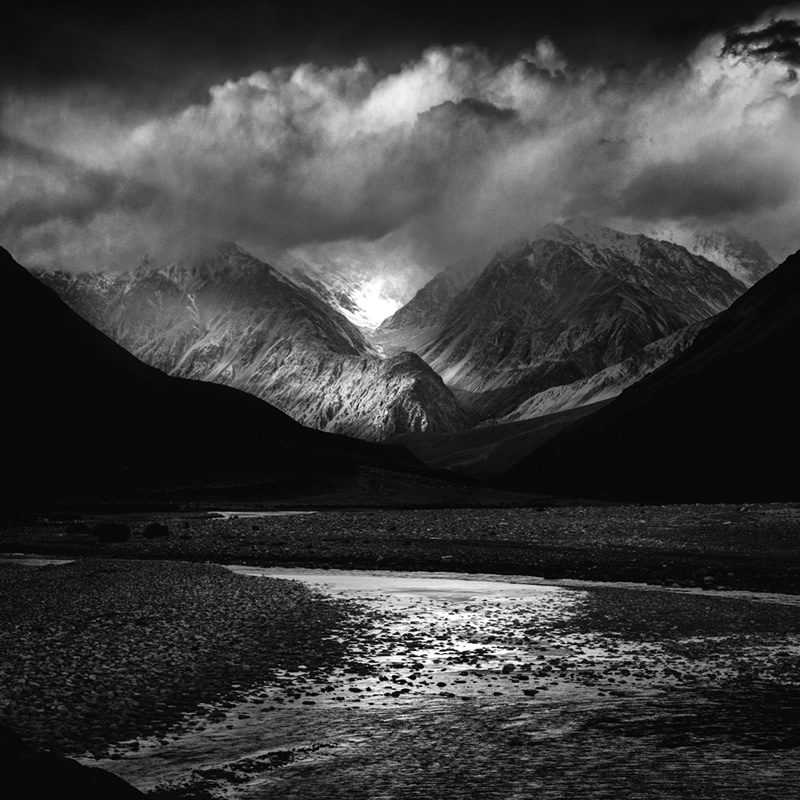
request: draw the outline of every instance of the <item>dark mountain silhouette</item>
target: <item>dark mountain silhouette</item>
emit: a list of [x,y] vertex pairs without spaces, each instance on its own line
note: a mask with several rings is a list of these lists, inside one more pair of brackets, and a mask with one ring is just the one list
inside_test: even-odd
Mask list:
[[797,499],[800,494],[794,462],[800,449],[800,418],[796,397],[800,344],[800,253],[796,253],[754,285],[697,338],[692,346],[604,407],[559,434],[507,472],[500,481],[504,486],[581,497],[645,501],[728,501]]
[[609,400],[598,403],[513,422],[480,426],[452,434],[407,434],[392,440],[409,448],[415,456],[432,469],[447,469],[454,474],[488,482],[492,481],[541,445],[579,419],[595,412]]
[[307,429],[276,408],[242,391],[205,382],[171,377],[145,364],[87,323],[0,247],[0,323],[6,350],[2,478],[9,502],[28,503],[49,499],[114,496],[135,491],[172,490],[180,487],[229,486],[258,483],[276,491],[309,491],[329,488],[364,466],[415,471],[419,464],[404,447],[381,445]]

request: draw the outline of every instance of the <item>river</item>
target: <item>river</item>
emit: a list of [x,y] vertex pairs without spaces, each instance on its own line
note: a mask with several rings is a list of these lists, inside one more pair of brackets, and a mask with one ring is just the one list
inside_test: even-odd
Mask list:
[[[654,637],[627,639],[603,630],[574,630],[564,625],[592,600],[591,586],[549,584],[529,578],[413,573],[368,573],[230,567],[253,580],[262,575],[300,580],[329,596],[356,599],[376,617],[372,631],[360,641],[351,662],[322,678],[304,672],[284,673],[249,693],[243,702],[206,709],[206,715],[187,719],[183,731],[162,741],[144,740],[118,748],[112,759],[86,762],[110,769],[145,791],[160,787],[163,797],[294,798],[448,798],[709,798],[796,798],[800,783],[798,682],[785,677],[741,690],[743,669],[762,673],[780,657],[797,657],[797,638],[708,636],[699,650],[689,637],[677,646]],[[797,604],[797,598],[775,595],[720,596],[715,602]],[[648,593],[668,591],[629,586],[631,615],[645,605]]]

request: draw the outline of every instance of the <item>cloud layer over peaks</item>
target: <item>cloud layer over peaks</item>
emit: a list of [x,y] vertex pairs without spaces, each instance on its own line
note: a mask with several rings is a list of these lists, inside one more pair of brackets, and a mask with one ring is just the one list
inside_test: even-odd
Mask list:
[[800,85],[795,68],[800,25],[800,8],[787,9],[747,29],[706,39],[686,63],[668,72],[573,68],[548,38],[514,60],[499,63],[472,47],[433,48],[392,74],[382,74],[362,60],[345,67],[295,66],[254,73],[210,88],[208,101],[171,114],[145,116],[115,106],[111,97],[7,95],[0,111],[0,238],[20,259],[71,268],[119,268],[133,265],[146,253],[165,259],[199,250],[216,240],[235,239],[254,249],[303,246],[343,240],[391,241],[423,264],[441,264],[533,231],[553,219],[580,213],[634,227],[668,223],[731,224],[758,238],[779,257],[800,246]]

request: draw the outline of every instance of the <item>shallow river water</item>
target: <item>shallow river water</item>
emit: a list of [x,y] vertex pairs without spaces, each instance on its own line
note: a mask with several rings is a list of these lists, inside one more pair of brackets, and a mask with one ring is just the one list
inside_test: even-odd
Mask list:
[[[448,798],[764,798],[800,798],[800,739],[774,730],[800,714],[796,687],[776,687],[757,696],[729,688],[745,662],[756,664],[773,656],[777,646],[796,653],[798,641],[742,646],[735,660],[727,653],[681,656],[658,641],[628,641],[601,633],[566,633],[561,627],[587,598],[587,589],[504,577],[270,569],[231,567],[240,574],[298,579],[326,594],[358,600],[376,614],[373,631],[363,639],[348,666],[329,674],[285,673],[248,694],[242,702],[207,708],[206,716],[187,719],[184,731],[157,742],[144,740],[117,750],[113,759],[88,762],[112,770],[147,792],[158,785],[167,797],[215,796],[237,798]],[[761,602],[797,603],[797,598],[758,595]]]

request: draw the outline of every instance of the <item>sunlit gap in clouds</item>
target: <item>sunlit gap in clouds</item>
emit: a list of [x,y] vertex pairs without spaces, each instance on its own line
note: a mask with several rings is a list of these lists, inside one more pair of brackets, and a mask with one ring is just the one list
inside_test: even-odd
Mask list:
[[629,230],[698,225],[730,225],[759,240],[779,259],[800,245],[795,223],[800,213],[800,84],[793,60],[800,31],[800,7],[789,7],[741,31],[707,37],[678,69],[625,71],[572,66],[549,38],[510,61],[499,62],[474,47],[433,48],[388,75],[361,59],[347,66],[325,67],[308,64],[261,71],[211,87],[208,100],[175,113],[137,115],[106,97],[7,95],[2,102],[0,134],[13,144],[0,158],[0,239],[18,258],[33,265],[115,270],[134,267],[146,253],[160,261],[198,253],[216,240],[236,240],[262,253],[331,246],[350,252],[361,268],[385,275],[400,263],[381,247],[405,253],[401,271],[411,287],[449,262],[533,233],[551,220],[580,214]]

